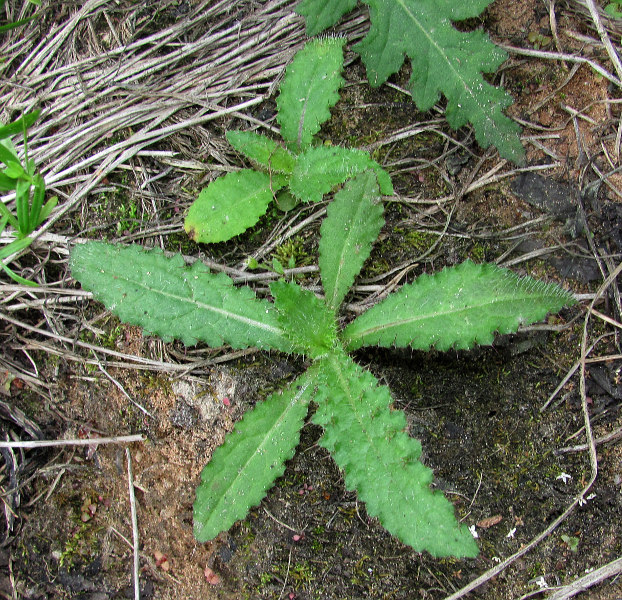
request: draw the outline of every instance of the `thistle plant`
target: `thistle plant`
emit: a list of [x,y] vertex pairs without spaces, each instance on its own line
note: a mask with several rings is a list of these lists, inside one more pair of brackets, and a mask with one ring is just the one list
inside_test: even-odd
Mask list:
[[72,276],[122,319],[166,340],[180,338],[187,346],[202,342],[212,346],[250,347],[306,356],[309,368],[285,389],[273,394],[247,412],[204,467],[194,503],[194,532],[198,541],[209,541],[230,527],[260,501],[284,470],[286,461],[293,456],[312,399],[317,406],[310,420],[324,429],[319,444],[328,450],[344,474],[345,486],[366,503],[367,512],[404,543],[435,556],[476,556],[479,548],[466,526],[457,523],[452,505],[440,491],[431,489],[432,471],[420,461],[422,445],[409,435],[404,412],[393,409],[390,391],[348,354],[363,346],[402,347],[424,350],[470,349],[475,344],[491,344],[495,333],[510,333],[574,302],[572,295],[557,285],[520,277],[495,265],[466,262],[433,275],[423,275],[403,286],[340,329],[340,310],[384,223],[377,171],[366,170],[347,182],[330,203],[319,234],[319,268],[324,295],[320,297],[293,281],[279,280],[269,285],[274,302],[256,297],[248,286],[236,287],[228,275],[211,273],[200,261],[187,268],[181,256],[166,257],[161,251],[96,242],[76,246],[71,253]]
[[229,240],[256,224],[275,197],[281,207],[287,204],[289,208],[299,202],[318,202],[332,189],[358,173],[371,168],[376,172],[382,194],[393,195],[393,189],[389,175],[363,150],[334,146],[317,145],[315,137],[322,124],[330,118],[330,109],[339,99],[339,89],[343,83],[342,73],[344,38],[327,37],[312,40],[298,53],[286,71],[277,100],[277,120],[281,128],[282,142],[252,131],[228,131],[225,136],[232,146],[260,169],[243,169],[229,173],[215,180],[202,190],[190,209],[185,220],[185,231],[197,242],[209,243]]

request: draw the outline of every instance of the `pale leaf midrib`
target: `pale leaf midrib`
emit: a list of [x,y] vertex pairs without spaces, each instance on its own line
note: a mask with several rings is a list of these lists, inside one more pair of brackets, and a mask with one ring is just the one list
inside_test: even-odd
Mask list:
[[472,89],[467,83],[466,79],[462,77],[459,71],[452,64],[448,56],[420,22],[407,6],[404,0],[397,0],[398,5],[403,9],[406,14],[420,31],[428,40],[430,44],[442,58],[453,74],[462,84],[465,90],[478,108],[479,111],[486,120],[494,124],[494,119],[487,114],[477,100],[477,96]]
[[[335,276],[332,283],[333,287],[333,291],[329,306],[335,310],[338,308],[337,301],[338,294],[337,283],[341,279],[341,274],[346,263],[346,249],[351,248],[352,241],[354,234],[354,227],[350,227],[339,255],[338,266]],[[363,202],[359,202],[357,208],[355,217],[358,217],[361,211],[364,210]],[[354,218],[352,222],[357,222]]]
[[370,326],[361,331],[355,332],[355,335],[347,337],[344,342],[346,346],[350,345],[353,341],[360,340],[367,336],[380,332],[386,331],[425,320],[430,320],[450,315],[455,315],[487,307],[501,305],[508,302],[513,303],[519,302],[525,300],[537,300],[541,298],[548,298],[548,295],[536,296],[532,294],[528,294],[520,297],[512,296],[505,297],[501,300],[497,298],[490,301],[477,304],[472,304],[463,308],[456,308],[432,313],[416,314],[408,318],[397,320],[374,326]]
[[[164,291],[159,289],[155,289],[140,281],[122,277],[116,275],[116,278],[137,286],[153,294],[172,299],[182,303],[186,303],[199,309],[210,311],[236,321],[279,336],[286,339],[286,334],[282,329],[244,316],[230,311],[200,302],[193,298],[190,298]],[[195,292],[191,287],[193,296]]]
[[[266,448],[268,441],[272,439],[272,432],[278,429],[278,427],[292,410],[303,395],[311,382],[307,381],[302,387],[284,407],[278,418],[273,424],[268,431],[263,434],[261,442],[249,457],[225,491],[221,494],[219,499],[211,511],[212,516],[218,518],[221,513],[220,508],[224,502],[225,506],[228,500],[227,495],[231,493],[231,490],[237,489],[244,477],[246,471],[253,460],[256,460],[257,456],[262,456],[262,451]],[[206,523],[212,519],[208,519]]]
[[379,463],[382,463],[386,468],[384,470],[390,476],[391,470],[387,468],[392,465],[387,465],[383,459],[383,453],[378,451],[377,444],[374,444],[374,438],[368,435],[364,420],[356,409],[356,402],[352,399],[352,395],[350,393],[350,387],[347,379],[344,375],[338,357],[332,357],[331,359],[332,367],[337,376],[340,386],[348,400],[348,403],[355,417],[361,431],[367,439],[369,447],[373,448],[374,454]]

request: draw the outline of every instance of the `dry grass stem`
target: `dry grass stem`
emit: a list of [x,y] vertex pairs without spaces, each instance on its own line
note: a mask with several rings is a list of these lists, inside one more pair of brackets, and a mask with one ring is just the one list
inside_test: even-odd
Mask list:
[[568,61],[574,63],[587,64],[599,74],[618,87],[622,87],[622,80],[612,74],[603,67],[594,61],[585,57],[571,54],[523,48],[505,45],[500,46],[511,54],[526,56],[548,60]]
[[115,444],[119,443],[123,444],[144,441],[146,438],[142,435],[137,434],[133,435],[91,438],[87,439],[50,440],[13,441],[9,442],[0,441],[0,448],[25,448],[34,449],[46,447],[79,446],[86,446],[104,444]]
[[137,518],[137,512],[132,467],[131,454],[129,448],[126,448],[127,473],[132,530],[133,565],[133,577],[134,599],[140,600],[139,559],[139,540]]
[[555,591],[547,597],[547,600],[566,600],[573,597],[582,592],[607,579],[615,576],[622,572],[622,557],[621,557],[577,579],[570,584]]

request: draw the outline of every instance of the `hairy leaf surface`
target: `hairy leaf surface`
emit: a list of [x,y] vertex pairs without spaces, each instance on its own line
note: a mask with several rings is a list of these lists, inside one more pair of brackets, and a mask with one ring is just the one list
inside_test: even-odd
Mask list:
[[266,211],[274,193],[286,184],[286,177],[278,174],[270,175],[249,169],[243,169],[226,175],[215,180],[200,192],[199,196],[191,206],[185,220],[184,229],[195,242],[212,243],[228,240],[252,227]]
[[337,310],[369,255],[372,247],[384,223],[383,208],[378,190],[376,175],[371,171],[366,171],[346,183],[343,189],[338,192],[327,208],[327,215],[322,224],[319,246],[319,266],[327,304],[333,311]]
[[318,408],[312,420],[325,429],[319,444],[330,451],[336,462],[344,471],[346,487],[350,490],[356,490],[360,500],[364,501],[369,515],[378,517],[384,527],[403,542],[420,551],[426,550],[435,556],[477,556],[478,548],[469,530],[456,522],[453,505],[440,492],[431,490],[432,472],[418,460],[421,453],[421,444],[406,433],[407,424],[403,412],[389,409],[392,401],[388,388],[379,384],[372,374],[358,366],[345,355],[336,353],[320,361],[322,382],[318,387],[316,398]]
[[[383,84],[391,74],[399,70],[406,54],[410,59],[412,66],[410,89],[414,100],[420,110],[428,110],[437,102],[441,93],[447,98],[447,120],[452,127],[457,128],[469,122],[473,124],[477,140],[482,147],[495,146],[503,157],[518,163],[524,162],[524,149],[519,140],[519,126],[504,115],[503,110],[513,102],[508,92],[488,84],[481,73],[493,73],[507,57],[505,52],[494,45],[483,31],[459,32],[450,22],[478,16],[491,0],[465,0],[458,2],[447,0],[362,0],[369,6],[371,26],[368,35],[352,48],[361,55],[366,66],[369,81],[374,87]],[[307,34],[313,35],[332,25],[353,6],[352,0],[303,0],[295,10],[307,18]]]
[[270,288],[275,300],[275,308],[277,309],[279,322],[289,336],[295,351],[308,355],[314,358],[321,356],[334,348],[337,342],[336,331],[336,324],[334,316],[323,301],[316,297],[312,291],[303,289],[295,283],[291,283],[280,280],[271,283]]
[[295,160],[291,153],[275,141],[268,137],[255,132],[245,131],[228,131],[225,136],[229,142],[236,150],[255,162],[272,172],[287,174],[292,172],[294,166]]
[[216,449],[210,461],[203,469],[194,505],[194,534],[199,543],[211,540],[221,532],[227,530],[238,520],[244,518],[251,507],[259,504],[275,480],[282,475],[285,469],[285,461],[291,458],[299,441],[299,433],[306,415],[313,388],[313,371],[310,370],[295,381],[287,390],[273,394],[246,414],[227,437],[223,445]]
[[335,146],[331,147],[323,146],[311,147],[299,156],[293,171],[289,185],[292,193],[301,200],[305,202],[318,202],[322,200],[323,195],[331,191],[333,187],[366,170],[372,169],[376,174],[381,191],[384,195],[393,195],[393,189],[390,177],[377,162],[373,161],[366,151]]
[[330,108],[335,105],[339,98],[339,89],[344,81],[341,75],[343,64],[343,46],[346,40],[342,38],[327,37],[310,40],[286,69],[286,74],[280,87],[280,93],[277,99],[277,120],[280,124],[282,137],[292,149],[298,152],[306,148],[311,144],[313,136],[319,131],[321,124],[330,119]]
[[344,330],[342,338],[347,349],[351,350],[368,345],[409,347],[426,350],[433,346],[440,350],[470,348],[476,344],[492,344],[495,331],[503,334],[515,332],[519,326],[541,320],[550,312],[557,312],[563,307],[574,303],[573,295],[554,284],[549,284],[526,277],[522,278],[510,271],[491,264],[478,265],[468,260],[460,265],[445,269],[434,275],[421,275],[414,283],[406,285],[358,317]]
[[145,251],[142,247],[114,245],[101,242],[91,242],[77,246],[72,250],[70,262],[72,276],[125,322],[141,326],[147,331],[168,340],[175,338],[181,339],[186,345],[194,345],[200,340],[215,348],[227,343],[234,348],[256,347],[291,351],[291,345],[285,332],[278,322],[277,314],[270,302],[258,299],[248,287],[235,288],[230,278],[223,273],[212,274],[200,261],[188,268],[179,254],[167,259],[160,250]]

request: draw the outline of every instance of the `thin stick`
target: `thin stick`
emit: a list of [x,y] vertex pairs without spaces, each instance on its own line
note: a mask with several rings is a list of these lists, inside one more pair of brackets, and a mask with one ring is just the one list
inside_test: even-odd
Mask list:
[[600,16],[593,0],[583,0],[589,11],[597,31],[602,42],[606,49],[610,59],[616,71],[618,78],[622,80],[622,64],[601,21]]
[[[622,437],[622,428],[619,428],[614,431],[610,433],[599,438],[596,438],[594,442],[597,446],[604,443],[610,442]],[[553,453],[559,454],[582,451],[588,449],[588,444],[581,444],[576,446],[560,448]]]
[[501,44],[500,47],[511,53],[550,60],[566,60],[575,63],[583,63],[587,64],[593,69],[601,75],[617,86],[622,86],[622,81],[595,62],[589,59],[579,56],[557,52],[550,52],[517,47]]
[[298,531],[290,526],[279,520],[273,515],[264,507],[264,510],[269,517],[273,519],[276,523],[289,530],[295,533],[298,533]]
[[577,594],[602,581],[608,578],[618,574],[622,571],[622,557],[620,557],[594,571],[587,574],[581,577],[570,584],[558,590],[547,598],[547,600],[565,600],[573,597]]
[[591,313],[603,320],[607,322],[615,327],[622,329],[622,324],[608,316],[594,309],[591,309]]
[[139,569],[139,546],[138,533],[137,516],[132,469],[131,456],[129,448],[126,448],[127,468],[128,477],[129,497],[131,513],[133,550],[133,568],[134,590],[134,596],[135,600],[140,600]]
[[[549,397],[545,404],[540,408],[540,412],[544,412],[551,402],[552,402],[559,392],[566,384],[571,378],[577,370],[582,363],[578,360],[573,365],[562,380],[554,391]],[[587,352],[589,355],[601,339],[605,336],[600,336],[590,347]]]
[[134,434],[136,435],[119,436],[100,438],[81,439],[59,440],[46,440],[20,441],[8,442],[0,441],[0,448],[36,448],[62,446],[83,446],[95,444],[124,443],[129,443],[147,440],[142,434]]
[[108,373],[99,360],[96,353],[92,352],[93,355],[101,372],[119,389],[126,398],[140,410],[145,414],[150,417],[155,419],[155,416],[140,404],[131,397],[120,383]]
[[287,568],[286,575],[281,591],[279,595],[279,600],[283,597],[283,594],[287,585],[290,569],[291,567],[292,549],[290,548]]

